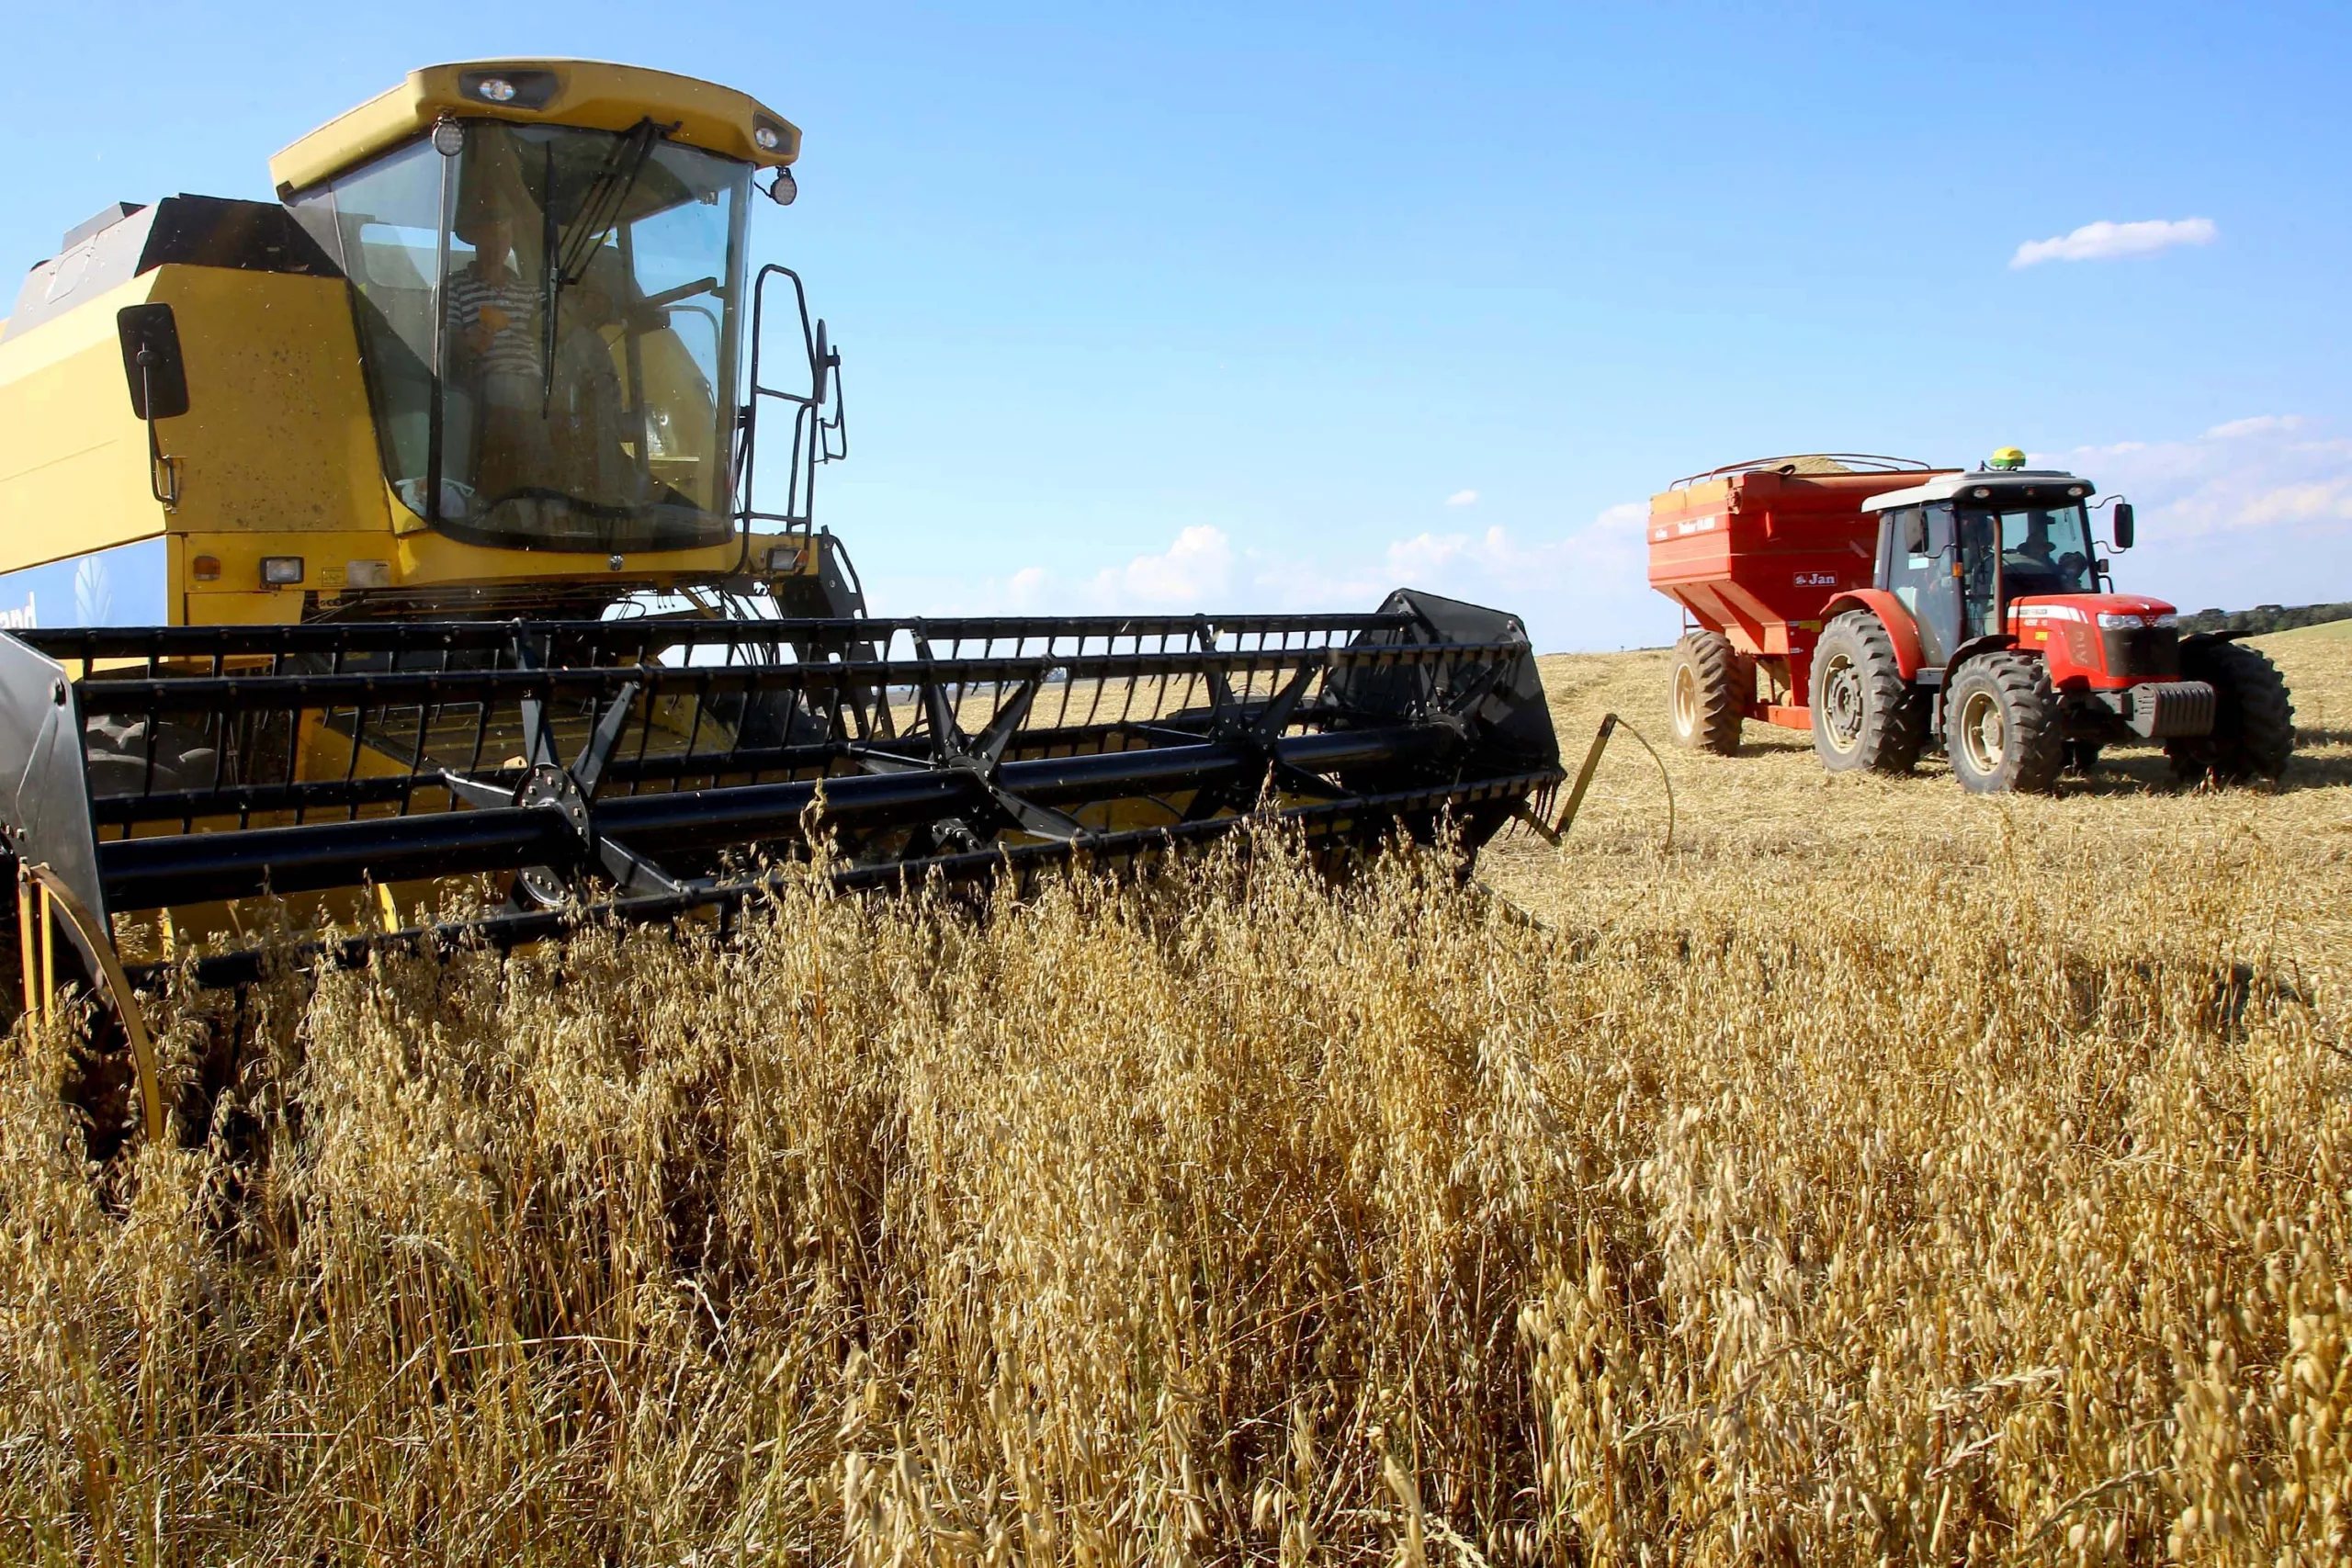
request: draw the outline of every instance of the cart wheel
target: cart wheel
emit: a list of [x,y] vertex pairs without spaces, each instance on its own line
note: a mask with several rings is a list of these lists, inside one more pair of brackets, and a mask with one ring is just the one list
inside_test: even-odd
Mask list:
[[1669,713],[1671,732],[1678,745],[1726,756],[1735,753],[1741,735],[1744,698],[1742,676],[1752,693],[1753,669],[1736,654],[1724,636],[1709,630],[1686,633],[1676,644],[1669,672]]

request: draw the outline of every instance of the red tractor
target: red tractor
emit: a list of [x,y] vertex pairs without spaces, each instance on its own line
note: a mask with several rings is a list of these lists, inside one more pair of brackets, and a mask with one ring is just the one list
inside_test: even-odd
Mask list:
[[2172,604],[2115,591],[2091,527],[2095,509],[2109,505],[2112,548],[2132,547],[2134,517],[2128,501],[2093,504],[2093,485],[2069,472],[2026,469],[2022,453],[2009,447],[1978,470],[1933,469],[1910,460],[1850,456],[1775,458],[1717,469],[1679,482],[1651,501],[1648,578],[1696,623],[1676,645],[1670,678],[1672,732],[1684,746],[1730,754],[1747,718],[1810,731],[1826,768],[1906,773],[1936,734],[1961,784],[1973,792],[2052,789],[2063,768],[2087,771],[2108,742],[2160,740],[2179,777],[2233,782],[2280,775],[2294,747],[2293,712],[2285,683],[2267,658],[2217,633],[2179,637]]

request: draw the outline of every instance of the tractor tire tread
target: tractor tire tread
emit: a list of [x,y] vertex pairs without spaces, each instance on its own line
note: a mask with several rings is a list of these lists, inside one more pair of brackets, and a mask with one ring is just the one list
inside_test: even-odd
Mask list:
[[2257,777],[2276,781],[2283,775],[2296,745],[2295,713],[2288,687],[2273,661],[2261,651],[2233,642],[2212,642],[2184,648],[2183,677],[2211,682],[2217,690],[2214,732],[2168,742],[2165,748],[2176,777],[2185,783],[2242,784]]
[[[1926,706],[1902,674],[1892,637],[1876,614],[1856,609],[1833,617],[1816,646],[1812,697],[1815,711],[1815,732],[1816,751],[1830,770],[1862,769],[1897,776],[1911,773],[1924,750],[1927,737]],[[1866,688],[1866,706],[1856,750],[1852,757],[1838,757],[1824,738],[1824,720],[1819,716],[1824,697],[1820,674],[1833,638],[1852,643],[1857,665]]]
[[1675,647],[1669,675],[1669,700],[1686,666],[1693,675],[1697,696],[1696,721],[1687,732],[1679,720],[1669,726],[1677,741],[1687,748],[1729,757],[1739,745],[1744,717],[1740,677],[1746,673],[1752,687],[1753,675],[1726,637],[1716,632],[1701,630],[1683,634]]
[[[2052,794],[2055,789],[2066,757],[2063,716],[2042,660],[2005,650],[1987,653],[1969,660],[1947,685],[1945,747],[1957,779],[1973,793]],[[2002,766],[1992,774],[1979,776],[1966,766],[1959,726],[1962,706],[1955,700],[1979,673],[1990,681],[2002,700],[2007,735]]]

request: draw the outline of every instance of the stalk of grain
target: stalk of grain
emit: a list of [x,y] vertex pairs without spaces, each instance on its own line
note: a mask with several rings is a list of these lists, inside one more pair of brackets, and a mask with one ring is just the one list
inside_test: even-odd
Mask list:
[[0,1066],[0,1558],[34,1562],[2332,1562],[2352,1551],[2352,1115],[2337,877],[2289,844],[2216,824],[2125,857],[2082,853],[2067,823],[2015,818],[1839,880],[1779,880],[1702,849],[1666,865],[1610,845],[1574,850],[1546,931],[1512,919],[1429,855],[1396,854],[1340,888],[1267,845],[1131,886],[1077,878],[986,909],[781,894],[732,944],[593,934],[562,953],[384,967],[257,998],[271,1023],[220,1135],[91,1179],[58,1095],[63,1040],[20,1032]]

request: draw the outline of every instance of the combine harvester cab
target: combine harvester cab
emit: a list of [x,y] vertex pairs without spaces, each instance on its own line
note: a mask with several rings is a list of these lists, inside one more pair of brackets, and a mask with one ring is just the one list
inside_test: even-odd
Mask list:
[[[872,619],[842,543],[811,521],[819,468],[844,453],[837,354],[788,269],[747,264],[751,197],[789,201],[799,132],[744,95],[661,73],[567,61],[432,67],[277,155],[278,205],[184,197],[103,212],[32,274],[0,343],[0,802],[26,1005],[44,1008],[75,984],[103,997],[137,1066],[138,1121],[160,1133],[168,1109],[135,997],[171,962],[205,986],[240,986],[263,973],[269,930],[312,928],[311,961],[354,965],[381,946],[513,945],[557,937],[582,919],[722,919],[772,884],[776,861],[822,858],[836,886],[881,888],[1171,850],[1270,819],[1319,846],[1453,832],[1473,852],[1512,817],[1537,818],[1562,775],[1526,633],[1512,615],[1401,590],[1373,614],[922,620]],[[781,479],[781,502],[755,499],[755,469]],[[435,924],[453,898],[479,912]]]
[[1973,792],[2051,789],[2066,765],[2086,772],[2109,742],[2160,740],[2182,779],[2278,777],[2293,749],[2292,709],[2285,685],[2267,658],[2220,635],[2178,636],[2173,605],[2116,591],[2093,526],[2094,508],[2110,506],[2111,548],[2132,545],[2133,510],[2120,498],[2094,503],[2092,483],[2068,472],[2025,469],[2023,452],[2007,447],[1978,470],[1934,469],[1911,460],[1844,455],[1766,459],[1695,476],[1652,498],[1649,581],[1680,604],[1692,623],[1675,649],[1668,687],[1673,734],[1683,746],[1731,754],[1747,719],[1808,730],[1826,768],[1905,773],[1938,735],[1959,782]]

